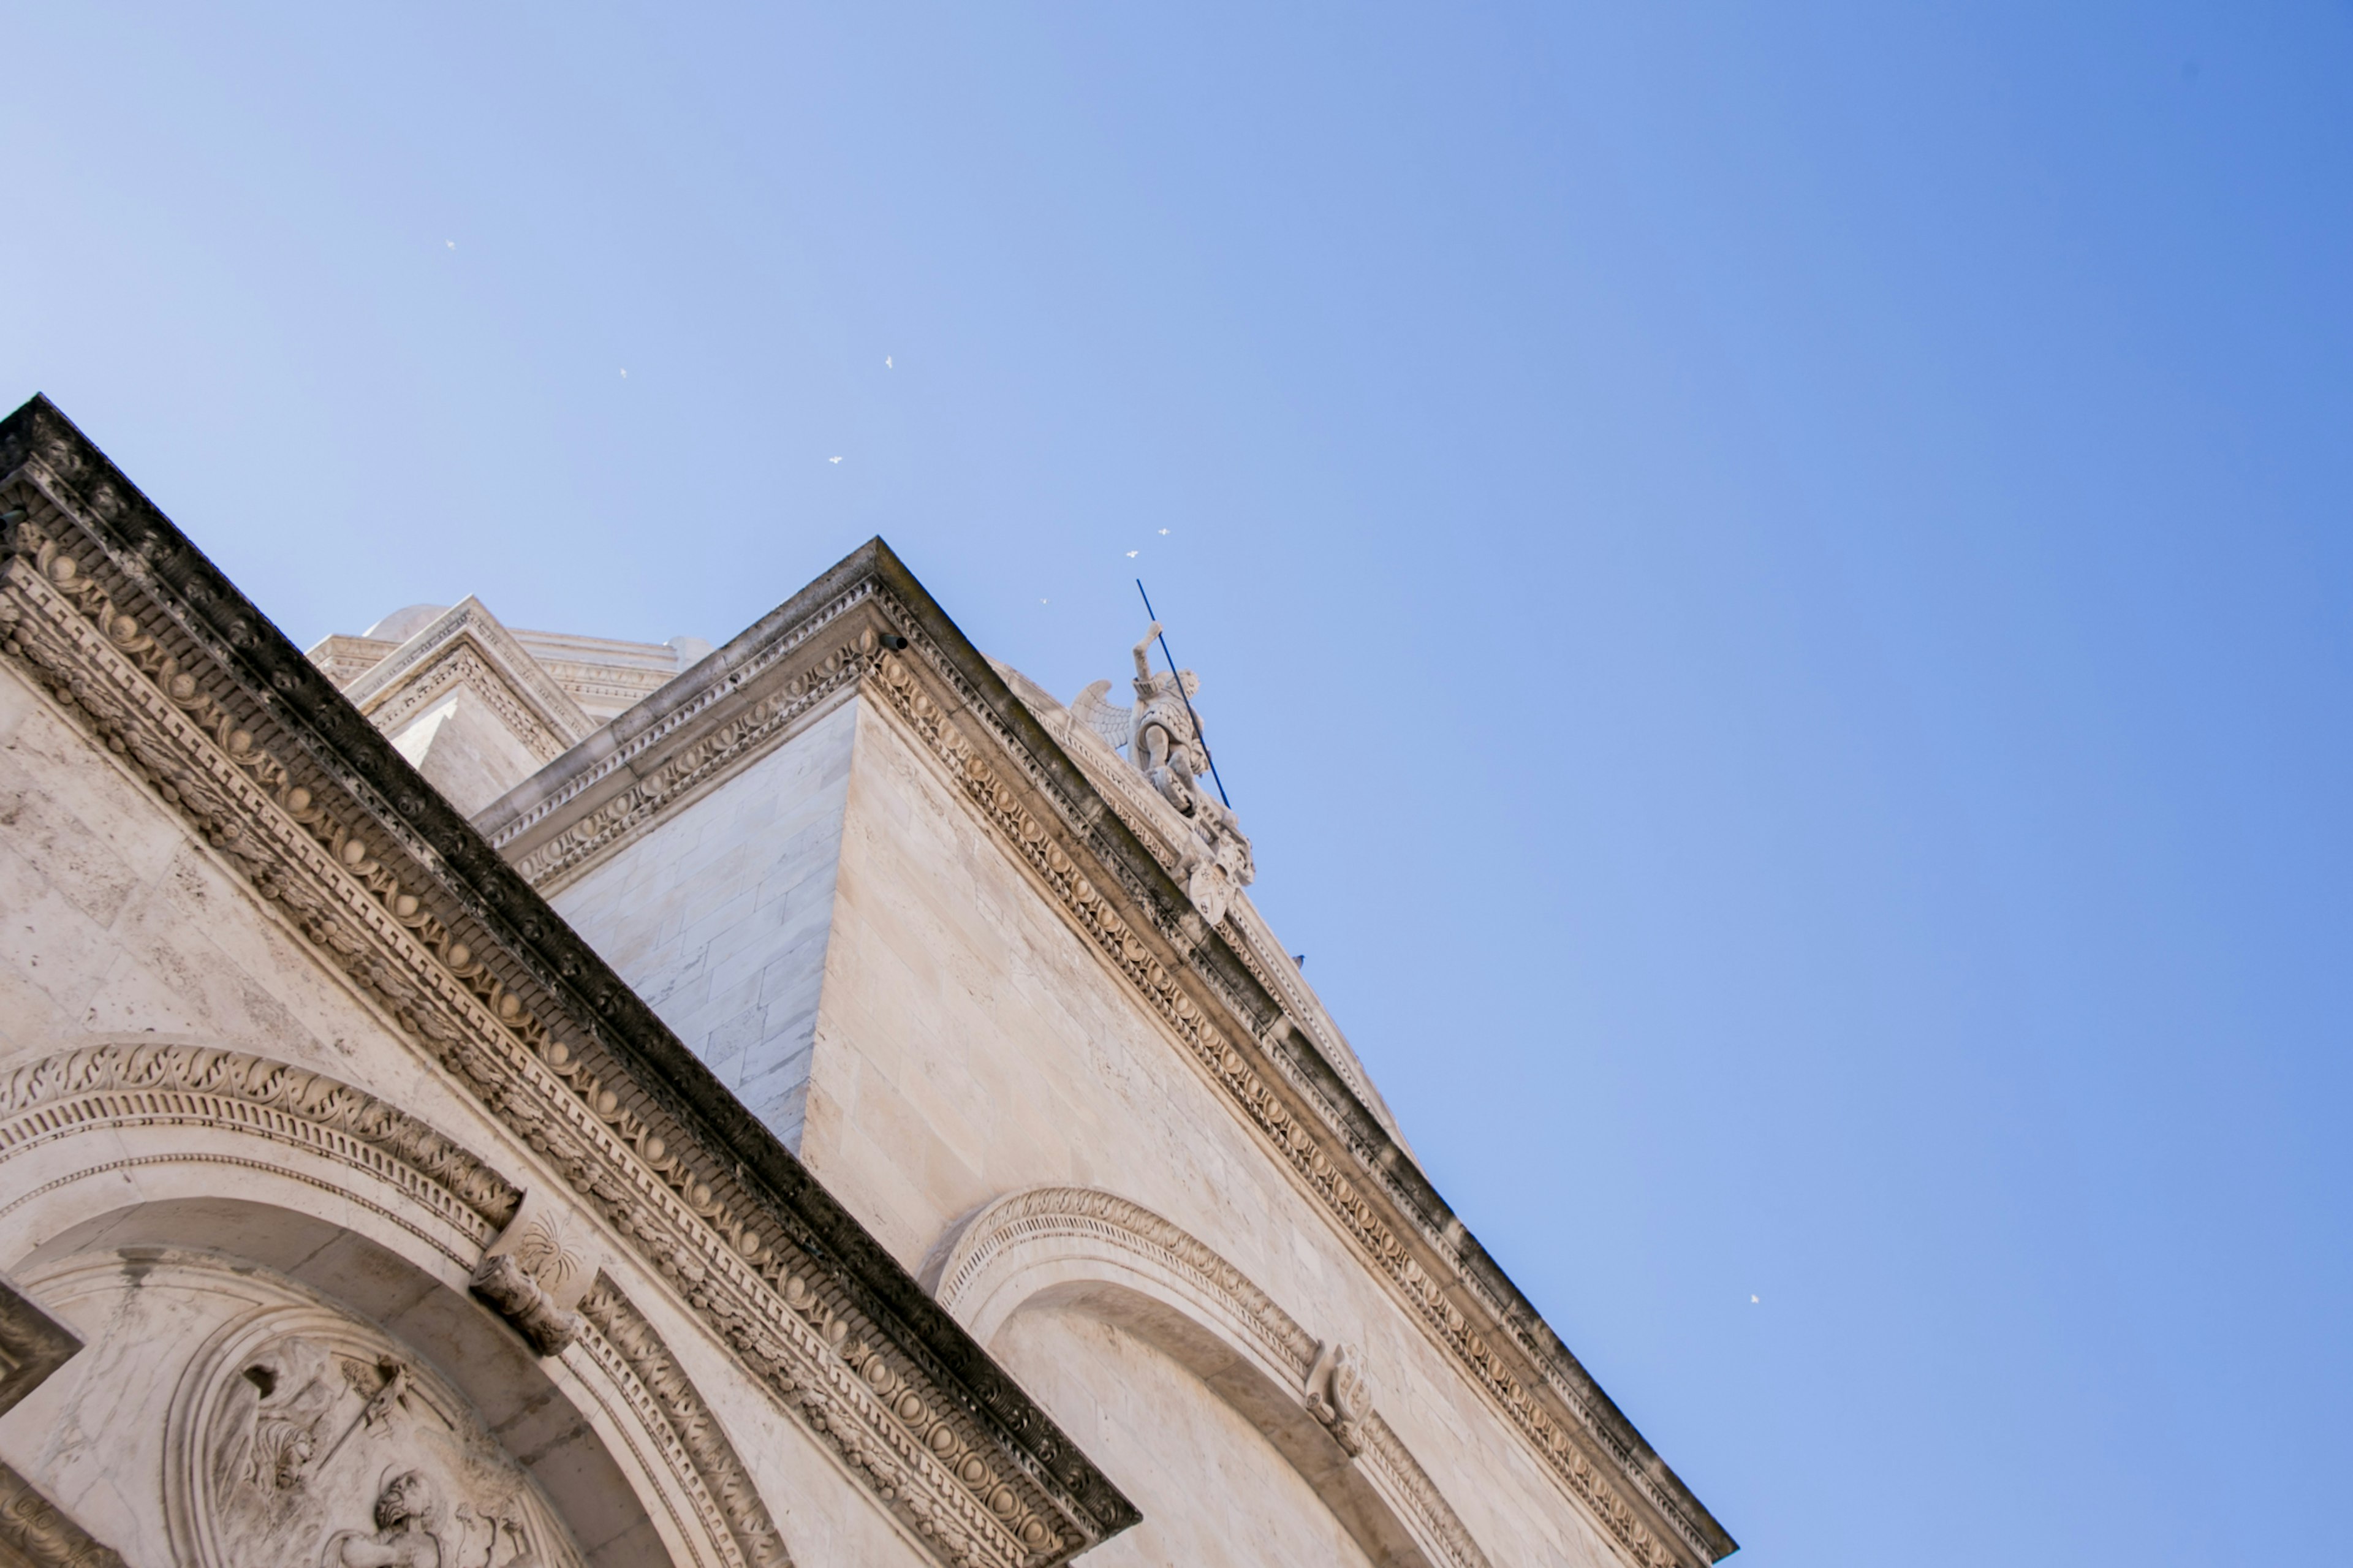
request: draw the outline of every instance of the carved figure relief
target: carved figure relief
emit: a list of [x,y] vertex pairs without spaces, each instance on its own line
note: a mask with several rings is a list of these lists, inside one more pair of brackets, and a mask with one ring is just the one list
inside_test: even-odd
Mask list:
[[1150,667],[1149,647],[1162,629],[1155,621],[1134,647],[1135,706],[1126,709],[1108,702],[1109,680],[1099,681],[1083,690],[1071,706],[1075,716],[1115,750],[1124,746],[1128,760],[1189,828],[1192,842],[1183,847],[1181,871],[1188,897],[1206,921],[1214,926],[1222,921],[1235,893],[1255,879],[1251,847],[1231,810],[1198,780],[1208,770],[1208,756],[1189,700],[1200,688],[1193,670],[1155,673]]
[[313,1302],[289,1298],[246,1312],[215,1335],[186,1368],[174,1399],[167,1443],[166,1512],[182,1560],[199,1568],[245,1568],[272,1563],[301,1568],[578,1568],[580,1557],[560,1522],[463,1398],[432,1370],[372,1326]]

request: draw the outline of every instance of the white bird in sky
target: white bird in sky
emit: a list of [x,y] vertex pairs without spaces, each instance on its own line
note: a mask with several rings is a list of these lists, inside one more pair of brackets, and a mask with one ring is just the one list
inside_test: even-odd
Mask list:
[[453,239],[446,241],[448,248],[455,250],[455,243]]
[[1138,552],[1134,550],[1131,550],[1125,552],[1128,558],[1133,558],[1137,557]]
[[1166,536],[1169,532],[1168,528],[1163,528],[1158,531],[1160,535]]
[[886,355],[885,362],[886,368],[893,368],[893,364],[892,356]]
[[844,459],[839,456],[835,456],[827,459],[829,463],[838,465]]
[[619,373],[621,378],[626,379],[628,374],[624,367]]

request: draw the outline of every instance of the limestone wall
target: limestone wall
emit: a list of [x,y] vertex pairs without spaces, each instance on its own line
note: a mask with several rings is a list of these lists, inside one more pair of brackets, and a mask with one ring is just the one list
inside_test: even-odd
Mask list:
[[818,718],[702,801],[669,816],[553,896],[553,903],[755,1115],[798,1153],[800,1150],[809,1074],[857,721],[847,704]]
[[[445,1549],[503,1566],[527,1548],[547,1564],[865,1563],[936,1561],[707,1331],[678,1292],[608,1233],[592,1245],[611,1289],[583,1302],[589,1324],[562,1353],[541,1359],[470,1288],[470,1272],[519,1192],[563,1193],[564,1182],[332,968],[155,793],[0,660],[0,1270],[86,1346],[0,1419],[0,1463],[130,1563],[230,1568],[264,1545],[286,1561],[341,1561],[345,1543],[375,1539],[385,1509],[436,1515]],[[722,1491],[774,1521],[776,1551],[746,1558]],[[408,1504],[383,1502],[393,1480],[414,1471]]]
[[[1616,1557],[1453,1366],[1440,1357],[1292,1177],[1035,885],[883,705],[861,704],[802,1155],[904,1261],[925,1258],[979,1205],[1045,1184],[1098,1189],[1138,1204],[1205,1243],[1314,1337],[1360,1346],[1377,1407],[1493,1562],[1606,1563]],[[1088,1373],[1115,1381],[1127,1358],[1098,1352],[1061,1317],[1008,1331],[993,1345],[1058,1415],[1139,1461],[1176,1429],[1214,1430],[1201,1416],[1112,1385],[1080,1393]],[[1192,1528],[1159,1530],[1148,1507],[1143,1526],[1100,1550],[1104,1562],[1186,1563]],[[1271,1458],[1263,1444],[1242,1443],[1215,1464],[1236,1479],[1236,1500],[1270,1494],[1244,1482]],[[1249,1562],[1250,1507],[1236,1507],[1225,1551]],[[1123,1485],[1145,1486],[1144,1476],[1113,1472]],[[1196,1381],[1194,1400],[1219,1397]]]
[[[1039,1262],[1005,1262],[989,1300],[949,1304],[1143,1510],[1145,1522],[1090,1554],[1106,1564],[1313,1562],[1616,1563],[1619,1557],[1495,1412],[1404,1311],[1293,1176],[997,839],[934,758],[883,703],[857,696],[665,816],[563,888],[556,905],[731,1084],[791,1086],[745,1098],[901,1261],[934,1283],[978,1210],[1030,1188],[1110,1195],[1166,1222],[1191,1242],[1133,1244],[1099,1213],[1082,1218],[1090,1237]],[[1363,1374],[1354,1424],[1311,1419],[1322,1342],[1346,1345]],[[1139,1256],[1189,1245],[1209,1260],[1190,1271]],[[1234,1273],[1240,1296],[1203,1279]]]

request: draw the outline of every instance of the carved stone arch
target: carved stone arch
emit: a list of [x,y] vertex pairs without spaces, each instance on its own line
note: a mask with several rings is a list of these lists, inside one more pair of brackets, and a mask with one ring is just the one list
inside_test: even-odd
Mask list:
[[1486,1568],[1487,1559],[1445,1500],[1371,1402],[1348,1347],[1317,1339],[1211,1247],[1150,1210],[1101,1190],[1047,1185],[1016,1192],[987,1205],[944,1237],[924,1275],[937,1300],[985,1345],[1017,1312],[1046,1307],[1077,1308],[1143,1338],[1186,1367],[1259,1430],[1309,1484],[1374,1563],[1388,1568]]
[[[28,1253],[0,1261],[30,1291],[100,1290],[95,1275],[113,1267],[134,1285],[159,1268],[200,1268],[205,1258],[315,1299],[309,1318],[282,1302],[291,1335],[320,1343],[346,1340],[338,1365],[365,1362],[357,1347],[372,1329],[415,1351],[465,1404],[554,1506],[589,1568],[668,1563],[674,1568],[790,1568],[787,1552],[740,1458],[657,1332],[609,1277],[598,1273],[580,1301],[578,1332],[560,1355],[543,1357],[467,1288],[485,1252],[522,1207],[523,1193],[501,1173],[417,1118],[350,1084],[258,1055],[143,1036],[63,1049],[0,1070],[0,1215],[12,1235],[40,1238]],[[325,1327],[339,1310],[354,1327]]]

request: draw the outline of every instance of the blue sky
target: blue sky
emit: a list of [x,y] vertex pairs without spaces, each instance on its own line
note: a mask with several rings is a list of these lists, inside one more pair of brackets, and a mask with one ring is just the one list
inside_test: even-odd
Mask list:
[[977,642],[1065,694],[1121,668],[1150,584],[1260,860],[1259,897],[1383,1085],[1442,1192],[1760,1567],[2267,1563],[2327,1552],[2348,1441],[2353,705],[2353,10],[2345,5],[1664,4],[1641,5],[764,7],[16,5],[6,22],[9,235],[0,248],[0,403],[47,391],[301,642],[472,591],[511,623],[634,637],[728,637],[871,533],[886,537]]

